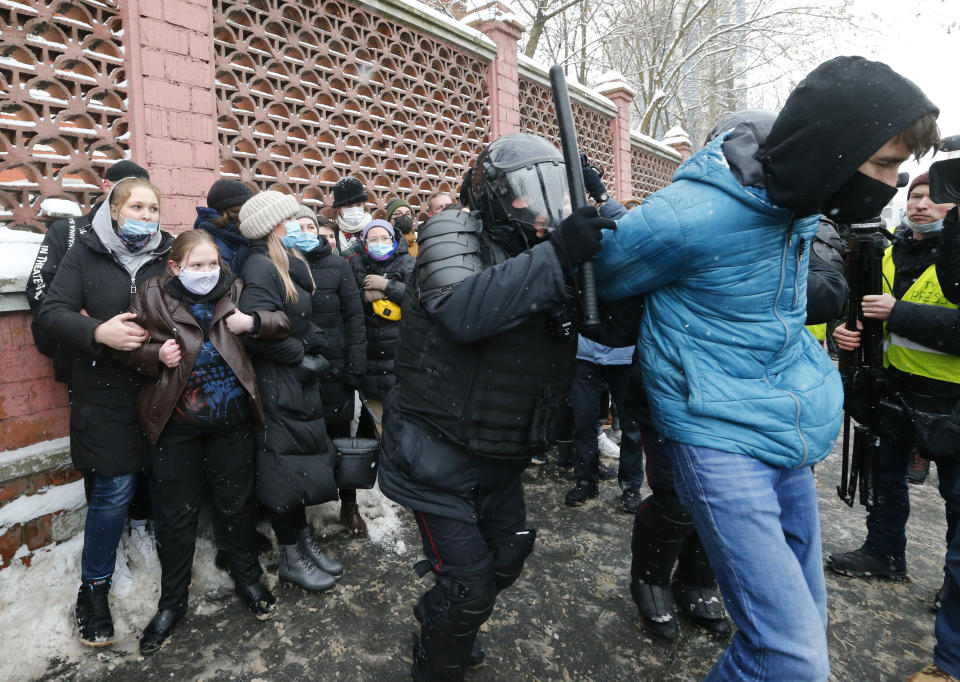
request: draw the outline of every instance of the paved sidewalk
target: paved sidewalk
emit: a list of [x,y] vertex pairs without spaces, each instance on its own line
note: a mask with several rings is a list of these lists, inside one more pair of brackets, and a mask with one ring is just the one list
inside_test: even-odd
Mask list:
[[[537,546],[520,581],[502,597],[482,635],[488,662],[467,674],[470,681],[555,680],[702,680],[725,645],[682,619],[680,639],[670,645],[647,636],[628,593],[631,516],[618,509],[619,491],[614,481],[602,484],[600,497],[579,508],[566,508],[561,501],[570,483],[557,478],[555,466],[549,464],[526,472],[529,524],[540,532]],[[417,533],[409,514],[404,514],[404,539],[409,549],[402,557],[369,543],[340,537],[330,540],[330,552],[346,564],[346,575],[332,592],[315,596],[293,588],[278,589],[280,616],[266,624],[253,620],[231,594],[193,596],[207,601],[200,615],[188,615],[167,647],[149,660],[119,648],[89,652],[81,663],[52,663],[44,680],[374,680],[384,682],[409,679],[411,636],[415,624],[410,607],[430,579],[418,579],[410,566],[419,558]],[[912,515],[909,530],[908,564],[912,581],[859,580],[828,574],[832,679],[846,681],[902,680],[932,660],[934,614],[927,604],[940,583],[945,525],[934,470],[925,486],[911,486]],[[825,552],[856,548],[864,535],[863,510],[845,508],[834,493],[840,457],[836,454],[817,467]],[[144,613],[144,626],[152,614]]]

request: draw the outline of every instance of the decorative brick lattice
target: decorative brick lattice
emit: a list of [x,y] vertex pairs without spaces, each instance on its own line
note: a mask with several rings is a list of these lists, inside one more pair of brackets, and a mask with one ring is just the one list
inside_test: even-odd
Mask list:
[[0,222],[41,232],[43,227],[38,219],[40,200],[49,197],[69,198],[88,208],[100,191],[99,186],[105,168],[125,156],[128,137],[126,115],[126,79],[121,41],[122,28],[115,2],[90,0],[20,0],[0,4]]
[[[581,148],[596,167],[603,169],[605,178],[612,178],[614,173],[614,151],[611,127],[612,117],[575,100],[571,102],[578,141]],[[556,114],[550,89],[532,80],[521,78],[519,82],[520,98],[520,123],[522,132],[541,134],[559,147]]]
[[436,39],[342,1],[214,0],[214,21],[221,173],[264,188],[274,188],[301,196],[307,204],[330,203],[332,185],[346,173],[358,177],[381,209],[392,196],[402,196],[415,205],[422,205],[432,191],[458,189],[464,172],[484,144],[489,124],[485,62]]
[[664,187],[670,183],[674,172],[678,166],[677,162],[657,155],[636,145],[631,146],[631,185],[633,196],[644,199],[654,192]]

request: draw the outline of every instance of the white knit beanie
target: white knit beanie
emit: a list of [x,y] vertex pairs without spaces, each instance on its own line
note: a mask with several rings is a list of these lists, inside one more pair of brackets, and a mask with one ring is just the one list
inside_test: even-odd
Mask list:
[[272,190],[258,193],[244,203],[240,211],[239,218],[240,223],[239,228],[242,235],[247,238],[253,240],[265,238],[279,223],[291,218],[298,212],[300,205],[293,196]]

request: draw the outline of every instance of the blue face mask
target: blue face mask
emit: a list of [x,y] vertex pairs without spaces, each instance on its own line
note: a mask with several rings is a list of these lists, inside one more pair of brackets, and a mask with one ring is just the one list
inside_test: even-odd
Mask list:
[[159,222],[154,222],[142,221],[123,217],[124,223],[119,226],[122,233],[129,237],[136,237],[149,236],[155,234],[159,228]]
[[283,223],[288,233],[280,239],[286,248],[296,248],[302,252],[307,253],[315,249],[319,246],[319,239],[314,235],[303,232],[298,222],[294,221]]
[[374,259],[379,260],[384,260],[390,256],[396,248],[396,244],[372,243],[367,243],[367,250]]

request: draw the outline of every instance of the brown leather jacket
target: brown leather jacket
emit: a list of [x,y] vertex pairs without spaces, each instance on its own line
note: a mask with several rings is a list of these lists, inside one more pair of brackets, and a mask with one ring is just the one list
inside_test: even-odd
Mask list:
[[[138,371],[158,379],[154,382],[145,381],[139,397],[138,413],[141,426],[151,442],[155,443],[173,412],[185,387],[203,342],[203,332],[189,308],[165,290],[169,275],[148,280],[139,290],[129,310],[137,316],[135,321],[149,332],[150,340],[135,351],[126,354],[125,362]],[[210,340],[249,394],[255,418],[260,425],[264,424],[264,415],[253,367],[241,338],[229,331],[225,319],[237,306],[243,286],[240,278],[235,278],[226,294],[216,304],[209,334]],[[255,311],[260,320],[260,326],[254,338],[268,341],[284,339],[290,335],[290,324],[286,314],[278,311]],[[181,361],[177,367],[170,369],[159,362],[159,348],[169,338],[177,339],[181,352]]]

